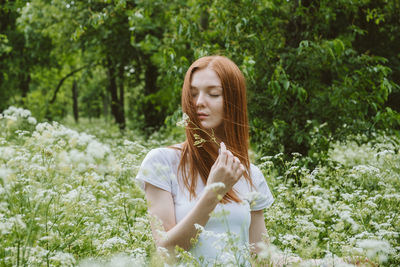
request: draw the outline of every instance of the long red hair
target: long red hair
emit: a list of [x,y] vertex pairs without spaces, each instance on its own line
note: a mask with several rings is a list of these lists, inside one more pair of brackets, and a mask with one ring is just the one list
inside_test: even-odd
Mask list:
[[[250,164],[248,154],[249,142],[246,89],[245,79],[242,73],[235,63],[223,56],[206,56],[195,61],[188,69],[185,76],[182,91],[182,97],[181,102],[183,112],[189,116],[191,123],[186,128],[186,139],[183,145],[182,150],[181,157],[178,169],[182,175],[184,185],[190,193],[190,198],[196,197],[197,178],[199,174],[205,185],[211,168],[218,156],[218,147],[210,142],[203,143],[201,147],[194,145],[195,139],[194,135],[197,134],[205,140],[210,140],[210,137],[206,134],[207,130],[201,127],[201,123],[197,116],[197,109],[192,100],[191,89],[191,79],[194,72],[201,69],[210,68],[217,74],[221,82],[223,94],[223,107],[224,115],[223,117],[224,137],[217,137],[218,142],[224,142],[227,148],[232,154],[238,158],[246,169],[244,176],[247,181],[253,186],[250,177]],[[222,203],[233,202],[242,202],[234,190],[230,190],[221,201]],[[194,130],[194,125],[203,130]],[[208,134],[213,134],[209,130]]]

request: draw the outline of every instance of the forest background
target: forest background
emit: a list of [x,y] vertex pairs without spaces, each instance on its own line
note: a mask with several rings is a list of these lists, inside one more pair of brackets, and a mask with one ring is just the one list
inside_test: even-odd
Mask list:
[[[263,252],[263,257],[273,261],[274,255],[294,256],[312,260],[321,259],[320,265],[336,267],[335,258],[356,265],[377,266],[399,266],[400,262],[400,79],[400,0],[339,0],[333,1],[247,0],[185,1],[135,0],[76,1],[58,0],[11,1],[0,0],[0,235],[0,266],[75,266],[88,258],[101,259],[124,253],[121,259],[128,266],[145,266],[157,260],[148,220],[143,193],[133,180],[143,158],[150,149],[184,141],[184,131],[175,124],[181,119],[180,96],[184,75],[191,62],[204,55],[219,54],[229,57],[241,68],[247,80],[252,160],[262,169],[276,202],[264,213],[271,244]],[[230,238],[227,255],[238,255],[237,241]],[[180,260],[195,266],[197,261],[181,250]],[[230,257],[222,266],[236,265]]]
[[85,1],[45,0],[25,1],[2,1],[0,12],[0,111],[12,105],[28,108],[38,120],[59,120],[72,113],[77,122],[80,117],[97,118],[113,121],[121,128],[139,129],[147,136],[161,129],[173,129],[175,122],[180,116],[180,93],[184,75],[191,62],[204,55],[219,54],[227,56],[239,65],[247,79],[250,126],[254,149],[268,155],[297,152],[310,157],[313,162],[320,161],[332,141],[345,139],[350,135],[364,134],[369,136],[378,129],[396,133],[400,128],[400,4],[399,0],[325,1],[255,1],[251,0],[237,1],[129,1],[125,0]]

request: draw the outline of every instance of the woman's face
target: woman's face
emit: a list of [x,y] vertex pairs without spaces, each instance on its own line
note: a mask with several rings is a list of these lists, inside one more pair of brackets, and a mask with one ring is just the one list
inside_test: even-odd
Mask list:
[[197,111],[197,115],[202,125],[206,129],[214,129],[217,133],[223,130],[223,102],[222,87],[221,82],[215,71],[209,68],[199,70],[195,71],[192,75],[191,84],[191,91],[192,99],[196,107]]

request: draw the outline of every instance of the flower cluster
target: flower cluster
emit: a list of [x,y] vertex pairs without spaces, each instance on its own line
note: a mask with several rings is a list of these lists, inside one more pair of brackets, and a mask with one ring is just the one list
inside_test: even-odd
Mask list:
[[[400,184],[398,179],[400,167],[400,155],[394,144],[399,141],[389,136],[377,136],[375,142],[359,146],[355,141],[334,144],[330,150],[330,162],[322,166],[318,166],[312,170],[305,168],[299,164],[301,156],[297,154],[293,160],[282,164],[283,168],[282,176],[277,175],[270,157],[262,157],[260,166],[263,170],[275,197],[275,203],[266,214],[267,227],[273,245],[288,253],[295,253],[303,259],[303,263],[332,266],[328,259],[337,259],[343,263],[350,264],[379,264],[398,265],[400,261],[400,245],[398,241],[400,236],[400,221],[396,219],[400,213]],[[319,261],[312,263],[311,259],[319,259]],[[277,154],[274,159],[281,157]]]
[[19,136],[24,135],[28,133],[32,130],[37,123],[37,119],[32,116],[30,111],[22,108],[18,108],[13,106],[11,106],[0,114],[0,126],[2,129],[0,136],[7,138],[7,140],[14,137],[14,135]]
[[[119,138],[109,139],[107,143],[98,139],[93,135],[76,131],[54,122],[37,124],[25,135],[18,134],[18,130],[4,127],[0,129],[0,233],[2,237],[0,241],[0,265],[9,266],[19,265],[36,266],[73,266],[80,264],[78,259],[97,257],[111,258],[110,266],[115,266],[114,262],[139,263],[142,267],[153,247],[148,220],[146,216],[146,206],[142,192],[136,185],[133,179],[142,158],[149,150],[135,141],[122,140],[120,146],[114,142]],[[16,116],[16,126],[22,120],[29,118],[29,112],[22,112],[22,116]],[[89,266],[94,262],[89,260],[81,266]],[[9,119],[4,116],[0,120],[0,124]],[[110,256],[117,253],[122,253],[126,256]]]
[[[132,131],[126,131],[123,136],[117,128],[106,125],[100,121],[90,124],[84,122],[78,131],[59,123],[37,123],[27,110],[10,108],[0,116],[0,236],[0,265],[53,266],[140,266],[164,264],[158,257],[152,237],[146,203],[141,189],[135,184],[134,179],[143,158],[150,149],[179,142],[157,133],[147,140]],[[264,212],[270,243],[260,243],[261,252],[256,260],[248,257],[249,246],[238,247],[235,234],[218,235],[212,232],[203,233],[217,238],[215,246],[223,250],[214,266],[236,266],[239,257],[252,262],[254,266],[273,266],[296,265],[303,266],[400,265],[400,223],[399,219],[400,209],[400,157],[397,137],[377,136],[375,142],[360,146],[353,142],[334,144],[330,151],[330,162],[310,170],[301,164],[303,156],[297,154],[291,162],[284,161],[282,154],[260,157],[260,167],[264,173],[275,199],[274,205]],[[186,251],[178,250],[175,266],[201,266],[201,262]],[[254,193],[247,196],[246,200],[250,205],[256,199],[263,196]],[[275,161],[282,161],[283,170],[279,176],[274,165]],[[214,212],[211,216],[225,216]],[[211,137],[207,142],[216,140]]]

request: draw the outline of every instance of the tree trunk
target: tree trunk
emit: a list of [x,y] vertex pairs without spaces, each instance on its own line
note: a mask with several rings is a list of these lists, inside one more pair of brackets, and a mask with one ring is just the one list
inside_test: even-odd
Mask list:
[[[153,131],[161,126],[163,120],[163,116],[160,112],[155,110],[154,104],[150,101],[146,101],[144,104],[143,111],[145,119],[145,123],[147,127],[147,130]],[[157,67],[149,60],[146,65],[145,78],[145,85],[144,92],[146,96],[156,93],[158,89],[156,83],[158,71]]]
[[28,92],[29,92],[29,86],[31,78],[30,74],[29,73],[26,75],[24,74],[20,75],[20,87],[22,99],[26,97]]
[[119,68],[118,76],[119,86],[119,100],[120,114],[122,126],[123,126],[122,129],[125,129],[126,123],[125,119],[124,104],[124,66],[121,64]]
[[75,122],[78,123],[79,121],[78,101],[78,95],[77,84],[76,80],[73,81],[72,90],[73,108],[73,113]]
[[103,115],[106,123],[108,123],[109,115],[109,100],[108,91],[106,91],[102,94],[103,106]]
[[120,102],[118,98],[117,89],[117,84],[116,80],[115,67],[110,59],[108,59],[108,78],[109,82],[108,91],[110,92],[111,98],[111,111],[114,117],[116,122],[121,130],[125,128],[124,122],[123,124],[124,119],[121,115],[122,113],[120,110]]

